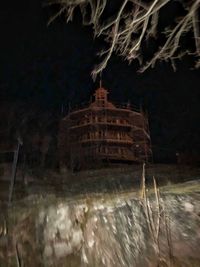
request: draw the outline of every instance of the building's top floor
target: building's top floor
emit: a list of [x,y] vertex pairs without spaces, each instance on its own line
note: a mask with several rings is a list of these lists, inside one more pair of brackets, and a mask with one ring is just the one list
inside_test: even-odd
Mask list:
[[67,115],[74,116],[81,116],[82,113],[86,113],[91,111],[98,111],[105,110],[105,109],[112,113],[113,111],[115,114],[119,114],[119,116],[123,113],[125,114],[132,113],[137,116],[143,116],[142,111],[137,108],[130,105],[130,103],[124,104],[125,105],[119,104],[115,104],[109,101],[108,98],[108,92],[104,87],[101,86],[95,91],[94,96],[94,100],[90,103],[82,105],[71,110],[69,114]]

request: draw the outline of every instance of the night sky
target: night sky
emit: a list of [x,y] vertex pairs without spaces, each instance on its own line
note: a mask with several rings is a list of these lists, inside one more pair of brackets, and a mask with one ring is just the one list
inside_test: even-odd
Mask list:
[[[0,11],[0,30],[1,34],[0,49],[0,90],[1,104],[7,106],[8,109],[19,106],[23,106],[23,112],[28,114],[32,110],[39,110],[39,114],[48,113],[57,118],[61,115],[62,105],[66,111],[69,104],[73,105],[88,101],[99,81],[93,82],[90,74],[94,65],[98,61],[96,53],[104,44],[102,40],[94,40],[91,28],[82,26],[79,12],[77,12],[74,21],[66,24],[64,18],[59,18],[47,28],[47,23],[50,16],[56,10],[42,7],[42,1],[37,0],[13,1],[14,3],[3,1]],[[173,160],[176,152],[180,151],[197,154],[200,150],[200,110],[199,106],[200,94],[200,70],[191,70],[193,62],[191,58],[185,58],[177,64],[177,72],[174,72],[169,63],[156,64],[156,68],[148,70],[142,74],[137,73],[137,62],[130,65],[121,58],[115,55],[111,59],[106,69],[103,73],[103,84],[110,92],[110,99],[116,102],[125,102],[130,101],[138,105],[142,104],[146,110],[148,110],[154,155],[157,160]],[[168,19],[168,12],[164,11],[162,19]],[[2,122],[0,127],[5,127]],[[186,40],[187,45],[190,40]]]

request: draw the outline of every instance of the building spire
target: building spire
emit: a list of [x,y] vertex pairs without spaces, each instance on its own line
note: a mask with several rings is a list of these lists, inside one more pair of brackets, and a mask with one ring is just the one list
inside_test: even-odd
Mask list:
[[99,87],[102,88],[102,81],[100,77]]
[[102,73],[100,73],[100,76],[99,87],[102,88]]

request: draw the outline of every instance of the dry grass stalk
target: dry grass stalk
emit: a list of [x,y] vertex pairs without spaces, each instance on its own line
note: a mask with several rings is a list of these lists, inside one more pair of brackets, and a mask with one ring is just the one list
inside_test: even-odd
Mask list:
[[[142,179],[141,198],[142,196],[144,211],[145,215],[147,224],[153,243],[153,244],[157,258],[157,267],[162,266],[162,264],[165,264],[165,266],[172,267],[174,266],[173,261],[173,255],[172,242],[171,233],[170,220],[168,215],[167,214],[163,201],[161,201],[159,189],[157,185],[155,177],[153,177],[153,186],[155,198],[155,205],[153,204],[148,195],[148,190],[146,187],[145,168],[145,164],[143,164]],[[160,252],[160,248],[159,239],[161,222],[163,222],[163,223],[165,227],[167,245],[169,253],[169,261],[162,257]]]

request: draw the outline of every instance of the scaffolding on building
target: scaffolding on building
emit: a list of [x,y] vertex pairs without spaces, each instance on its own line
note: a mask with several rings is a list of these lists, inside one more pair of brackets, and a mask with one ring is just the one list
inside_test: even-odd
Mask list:
[[61,120],[59,140],[60,164],[68,167],[72,169],[79,169],[86,168],[94,163],[98,164],[101,162],[134,163],[147,162],[150,160],[152,154],[148,120],[147,115],[141,110],[134,109],[128,104],[125,106],[115,105],[108,101],[108,91],[101,86],[101,87],[97,89],[94,95],[95,97],[94,101],[87,106],[71,111]]

